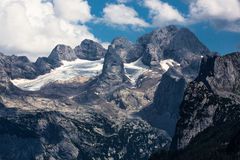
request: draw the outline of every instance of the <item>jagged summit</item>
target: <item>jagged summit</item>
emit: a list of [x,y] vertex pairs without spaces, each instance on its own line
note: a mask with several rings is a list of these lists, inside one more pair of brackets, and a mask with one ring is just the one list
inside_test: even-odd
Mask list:
[[99,60],[104,57],[106,53],[106,49],[100,44],[91,40],[87,39],[83,40],[79,46],[75,47],[74,51],[75,51],[76,56],[81,59],[92,60]]
[[145,50],[143,58],[143,63],[150,66],[154,66],[159,65],[159,61],[163,59],[168,59],[170,58],[180,63],[186,59],[190,59],[192,55],[205,55],[210,53],[209,49],[199,41],[197,37],[189,30],[185,28],[178,28],[175,26],[171,25],[164,28],[158,29],[155,30],[150,33],[143,36],[138,39],[138,43],[144,46],[144,50]]
[[[224,56],[220,56],[206,57],[202,60],[201,69],[199,75],[194,81],[190,83],[186,90],[183,101],[181,105],[181,118],[179,122],[178,120],[177,128],[173,143],[174,149],[178,149],[186,147],[192,139],[205,129],[211,126],[219,127],[218,125],[224,123],[229,120],[235,123],[234,118],[239,118],[239,114],[233,115],[237,117],[228,117],[233,110],[234,106],[237,112],[239,110],[240,102],[240,97],[239,99],[240,91],[240,80],[240,53],[233,53]],[[221,115],[221,119],[217,117]]]
[[76,54],[75,54],[73,49],[69,46],[63,45],[64,44],[60,44],[58,45],[53,49],[51,53],[48,57],[48,59],[58,62],[62,60],[71,61],[77,59],[77,58]]
[[169,41],[170,36],[172,36],[178,32],[179,30],[176,26],[172,25],[162,28],[160,28],[156,29],[149,33],[142,36],[138,39],[138,42],[141,44],[145,44],[147,45],[149,43],[155,43],[159,45],[162,45],[158,43],[161,42],[163,42],[165,39],[165,43],[168,39]]
[[117,37],[112,41],[111,45],[114,49],[117,55],[118,54],[124,62],[128,63],[133,62],[140,58],[142,56],[143,52],[143,47],[141,45],[135,44],[127,39],[123,37]]
[[111,86],[118,85],[122,83],[126,80],[124,68],[124,62],[122,58],[121,59],[121,54],[119,54],[119,50],[118,49],[114,43],[114,41],[108,48],[108,50],[105,56],[104,64],[103,65],[102,74],[100,75],[100,79],[106,83]]
[[126,38],[124,37],[117,37],[113,39],[111,43],[114,47],[120,48],[124,48],[131,47],[133,44],[134,43],[130,41]]

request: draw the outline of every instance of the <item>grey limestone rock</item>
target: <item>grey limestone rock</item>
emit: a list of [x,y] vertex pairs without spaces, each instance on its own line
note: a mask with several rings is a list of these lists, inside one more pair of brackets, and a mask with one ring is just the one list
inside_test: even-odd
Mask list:
[[51,53],[48,57],[48,59],[49,59],[56,63],[56,65],[59,65],[60,61],[64,60],[67,61],[72,61],[76,59],[77,59],[77,57],[73,49],[69,46],[64,45],[60,44],[61,45],[58,45],[53,49]]
[[104,57],[106,53],[106,49],[100,44],[91,40],[85,39],[87,40],[83,40],[79,46],[75,47],[74,51],[75,51],[77,57],[81,59],[92,60],[98,60],[102,58],[104,58]]

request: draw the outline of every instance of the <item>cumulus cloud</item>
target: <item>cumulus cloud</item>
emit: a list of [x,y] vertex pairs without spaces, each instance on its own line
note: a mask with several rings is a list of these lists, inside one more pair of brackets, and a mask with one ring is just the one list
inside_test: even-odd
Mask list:
[[117,0],[118,3],[128,3],[132,1],[133,0]]
[[[52,48],[57,44],[61,43],[73,46],[75,46],[81,42],[85,38],[96,40],[96,38],[89,32],[88,28],[84,25],[78,25],[75,23],[69,22],[73,20],[85,22],[90,16],[84,19],[85,14],[83,14],[81,18],[76,16],[70,16],[70,19],[66,19],[63,15],[56,14],[55,9],[53,4],[49,2],[42,3],[41,0],[18,0],[20,1],[12,0],[0,0],[0,23],[1,27],[0,32],[1,37],[0,40],[0,48],[2,52],[14,54],[22,54],[27,55],[31,58],[35,58],[39,56],[48,55]],[[71,12],[72,7],[67,9]]]
[[142,0],[143,5],[149,9],[149,14],[151,19],[154,26],[162,26],[166,25],[173,24],[189,25],[203,22],[207,22],[216,28],[236,32],[240,32],[240,0],[227,0],[229,1],[223,0],[186,0],[189,6],[189,11],[188,15],[184,15],[173,6],[167,3],[160,0]]
[[159,0],[143,0],[143,5],[149,9],[150,15],[151,20],[152,18],[153,24],[153,25],[158,26],[162,26],[172,24],[183,24],[185,21],[185,19],[183,15],[175,8],[167,3],[163,2]]
[[189,15],[190,21],[194,22],[205,21],[211,21],[211,25],[212,24],[216,27],[221,28],[227,30],[239,32],[240,30],[240,1],[238,0],[195,0],[190,2],[189,8],[190,12]]
[[91,10],[90,6],[89,6],[87,1],[81,0],[53,0],[54,8],[54,12],[55,10],[56,15],[67,20],[72,21],[79,21],[82,23],[84,23],[92,19]]
[[190,16],[191,14],[192,18],[199,19],[214,19],[225,20],[234,21],[240,19],[240,1],[238,0],[195,0],[190,5]]
[[104,22],[111,25],[115,25],[124,26],[129,25],[135,27],[148,27],[149,25],[149,24],[139,17],[138,13],[132,8],[127,6],[123,4],[107,4],[105,8],[103,10],[103,22]]
[[217,29],[229,31],[234,32],[240,32],[240,20],[235,21],[221,20],[211,20],[210,24]]

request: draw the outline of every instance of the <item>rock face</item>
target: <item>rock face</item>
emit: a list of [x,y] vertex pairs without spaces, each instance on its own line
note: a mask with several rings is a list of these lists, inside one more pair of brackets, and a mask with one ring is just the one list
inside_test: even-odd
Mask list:
[[52,61],[57,65],[59,65],[61,60],[69,61],[73,61],[73,60],[77,59],[77,57],[74,51],[70,46],[62,45],[57,45],[52,51],[50,55],[49,54],[48,59]]
[[240,65],[239,67],[240,61],[240,53],[238,52],[239,53],[234,53],[227,55],[223,57],[217,57],[214,64],[214,72],[213,70],[214,77],[208,77],[207,79],[209,82],[209,84],[213,89],[215,91],[219,94],[223,96],[225,96],[223,95],[229,96],[229,94],[233,93],[237,95],[240,95],[239,88],[240,90],[240,75],[239,70],[240,72]]
[[36,68],[39,73],[39,74],[43,74],[48,73],[52,70],[50,69],[54,69],[54,61],[49,59],[45,57],[40,57],[40,59],[39,57],[35,63]]
[[104,57],[106,53],[106,49],[102,48],[104,47],[98,43],[91,40],[85,39],[87,40],[82,41],[82,43],[74,49],[76,56],[81,59],[92,60],[99,60]]
[[100,80],[104,82],[106,84],[112,87],[115,86],[119,85],[123,83],[127,80],[127,77],[125,75],[123,59],[120,56],[118,50],[113,41],[112,45],[110,45],[107,52],[105,56],[104,64],[103,66],[102,73],[100,76]]
[[166,130],[171,136],[174,136],[176,124],[179,118],[179,108],[183,99],[184,92],[189,82],[193,81],[198,75],[200,68],[202,57],[208,55],[212,55],[206,47],[196,38],[194,34],[185,28],[179,29],[174,26],[169,26],[162,29],[156,30],[149,34],[144,36],[139,39],[139,43],[144,44],[146,49],[142,59],[145,64],[149,65],[153,68],[155,68],[159,65],[161,65],[163,60],[167,60],[171,59],[176,63],[178,63],[178,65],[171,68],[166,72],[163,75],[155,92],[154,99],[152,104],[150,108],[144,109],[141,114],[143,118],[147,120],[151,124],[156,127]]
[[239,75],[240,53],[234,53],[224,56],[208,56],[203,59],[198,77],[192,82],[188,86],[185,92],[183,100],[180,109],[180,119],[177,124],[175,134],[170,148],[175,152],[161,152],[152,156],[151,160],[163,159],[170,160],[189,160],[194,159],[198,160],[211,159],[239,159],[240,148],[235,145],[239,138],[239,130],[240,132],[239,123],[240,112],[239,81]]
[[[239,115],[240,93],[239,89],[240,69],[240,53],[234,53],[223,57],[214,55],[187,29],[180,29],[174,26],[168,26],[141,37],[136,44],[120,37],[113,40],[107,51],[99,44],[90,40],[85,40],[73,50],[69,47],[64,45],[57,45],[48,57],[42,57],[32,64],[26,57],[8,56],[0,55],[0,159],[12,160],[19,159],[76,159],[80,160],[99,159],[143,160],[148,159],[150,154],[160,149],[169,149],[172,136],[173,138],[171,149],[176,150],[183,149],[183,154],[177,155],[183,159],[187,157],[195,159],[201,156],[194,154],[200,147],[205,159],[210,159],[205,148],[211,148],[210,153],[215,153],[223,147],[224,151],[238,153],[239,149],[230,149],[236,148],[237,144],[233,139],[239,140]],[[46,81],[42,81],[41,77],[35,81],[36,76],[47,73],[61,65],[61,61],[74,61],[74,65],[64,66],[68,69],[83,68],[83,74],[90,68],[98,72],[99,66],[103,66],[101,74],[90,72],[85,76],[79,77],[79,70],[75,72],[67,71],[68,80],[56,81],[49,83],[48,75],[44,76]],[[12,78],[19,78],[34,79],[34,82],[48,83],[38,90],[30,91],[16,90],[11,82]],[[90,64],[78,64],[77,58],[91,60]],[[104,61],[94,61],[104,57]],[[229,131],[219,132],[225,128]],[[60,70],[61,73],[66,73],[66,70]],[[70,77],[76,73],[78,77]],[[217,138],[221,136],[221,142]],[[175,155],[169,158],[173,160]],[[211,141],[212,137],[215,142]]]
[[143,52],[143,48],[142,46],[138,44],[134,44],[125,38],[121,37],[114,39],[112,43],[112,47],[113,45],[116,51],[115,52],[122,58],[124,62],[128,63],[133,62],[140,58],[142,56]]
[[53,50],[49,56],[48,58],[44,57],[38,58],[36,62],[34,63],[30,62],[28,58],[24,56],[7,56],[1,53],[0,54],[0,59],[1,75],[6,74],[9,79],[25,78],[26,79],[33,79],[40,75],[50,72],[50,70],[60,66],[61,64],[60,60],[72,61],[76,59],[77,58],[74,52],[69,46],[61,45],[57,45]]
[[74,52],[69,46],[61,45],[57,45],[53,50],[47,59],[47,57],[39,57],[35,63],[30,62],[28,58],[24,56],[7,56],[1,53],[0,52],[0,57],[1,79],[10,79],[22,79],[20,78],[27,79],[33,79],[40,75],[50,72],[51,70],[60,66],[62,60],[68,61],[72,61],[76,59],[77,59],[77,57]]
[[0,91],[1,91],[5,90],[8,85],[10,80],[7,74],[3,68],[0,68]]
[[[78,104],[68,100],[63,100],[56,98],[41,98],[30,95],[20,96],[16,98],[12,98],[5,95],[0,96],[4,99],[1,101],[7,105],[0,107],[1,118],[0,119],[0,146],[0,157],[7,160],[13,160],[24,159],[28,160],[33,159],[53,159],[66,160],[76,159],[80,160],[84,159],[120,159],[133,160],[137,159],[144,160],[148,158],[151,153],[157,148],[168,147],[170,139],[164,131],[152,128],[149,124],[137,118],[128,118],[126,114],[114,107],[106,104],[90,105],[89,106]],[[18,107],[12,109],[11,105],[16,105],[17,103]],[[12,103],[8,103],[10,99]]]
[[177,27],[173,26],[169,26],[162,29],[160,29],[156,30],[149,34],[144,35],[143,37],[139,38],[138,43],[142,45],[144,48],[145,52],[142,60],[144,64],[151,66],[158,66],[161,59],[168,59],[170,58],[180,63],[188,57],[191,58],[191,55],[195,54],[200,55],[204,55],[209,53],[209,51],[197,38],[192,32],[185,28],[179,29]]
[[[240,53],[234,53],[221,57],[209,57],[204,60],[201,66],[201,70],[196,80],[190,83],[185,93],[184,99],[181,106],[180,119],[178,122],[175,136],[172,145],[174,149],[181,149],[187,146],[192,139],[207,128],[215,124],[215,123],[219,123],[219,119],[214,119],[221,114],[222,118],[221,119],[223,122],[231,117],[227,117],[227,110],[231,111],[231,108],[239,106],[239,82],[240,70],[239,66],[240,62]],[[219,113],[220,109],[225,111],[223,113]],[[222,117],[226,114],[225,118]]]
[[6,56],[2,54],[0,54],[0,65],[1,69],[5,71],[5,72],[8,76],[8,77],[13,79],[18,78],[28,78],[30,79],[36,77],[36,75],[37,75],[35,66],[29,61],[27,57],[23,56],[17,57],[19,56]]
[[52,58],[54,54],[53,53],[50,59],[48,58],[38,58],[38,60],[34,63],[30,62],[28,58],[24,56],[7,56],[1,53],[0,54],[0,69],[1,83],[2,87],[4,83],[5,86],[10,83],[10,79],[22,79],[20,78],[29,79],[33,79],[42,74],[44,74],[50,72],[51,69],[55,68],[60,65],[57,61],[59,61]]

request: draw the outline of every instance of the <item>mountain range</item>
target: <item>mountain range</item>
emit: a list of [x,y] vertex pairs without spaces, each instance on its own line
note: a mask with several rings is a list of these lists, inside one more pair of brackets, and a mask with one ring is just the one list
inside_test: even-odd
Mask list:
[[237,159],[240,155],[239,143],[240,93],[240,52],[227,54],[223,56],[211,51],[187,28],[179,28],[175,26],[168,26],[153,31],[141,37],[134,43],[123,37],[114,38],[107,50],[100,44],[91,40],[85,40],[73,49],[69,46],[62,44],[56,46],[48,57],[39,57],[34,63],[24,56],[7,56],[0,52],[0,159],[9,160],[70,160],[74,159],[81,160],[114,159],[129,160],[166,159],[172,160],[193,159],[197,160],[214,159]]

